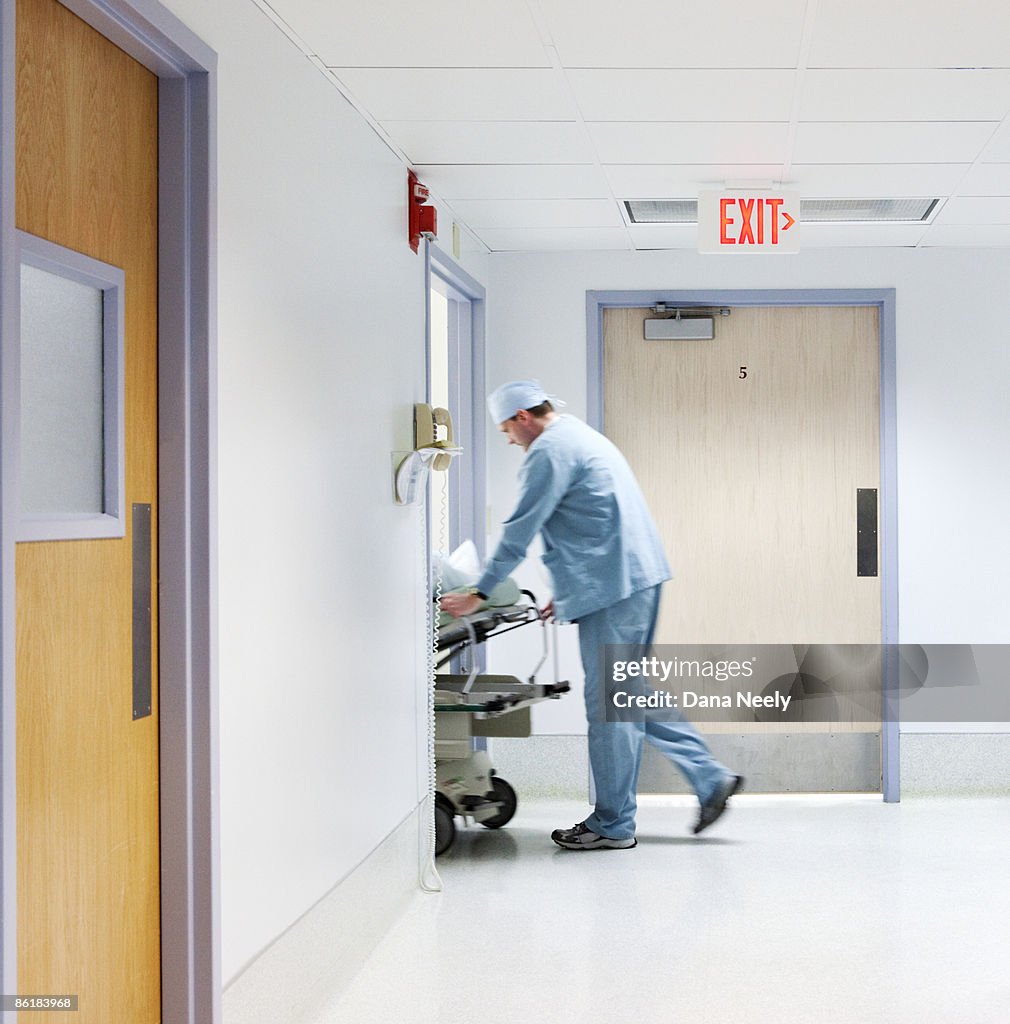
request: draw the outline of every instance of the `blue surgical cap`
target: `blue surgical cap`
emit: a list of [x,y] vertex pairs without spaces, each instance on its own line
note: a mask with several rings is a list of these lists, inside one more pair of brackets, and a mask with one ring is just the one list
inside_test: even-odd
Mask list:
[[490,415],[495,424],[499,424],[513,417],[520,409],[531,409],[549,400],[557,409],[566,404],[556,396],[547,394],[538,380],[520,380],[506,383],[499,387],[488,396],[487,402]]

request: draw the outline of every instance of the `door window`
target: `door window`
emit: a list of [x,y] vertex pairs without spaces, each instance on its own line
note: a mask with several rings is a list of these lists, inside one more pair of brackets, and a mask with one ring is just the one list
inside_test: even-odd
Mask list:
[[19,235],[21,262],[20,301],[20,540],[44,540],[123,536],[122,394],[123,274],[121,270],[25,233]]

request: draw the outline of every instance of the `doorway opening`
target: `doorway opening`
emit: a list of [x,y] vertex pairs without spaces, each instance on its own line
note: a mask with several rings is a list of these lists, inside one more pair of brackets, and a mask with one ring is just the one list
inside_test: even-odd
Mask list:
[[473,541],[481,558],[485,547],[485,423],[483,403],[484,381],[484,288],[435,245],[429,245],[427,374],[429,404],[447,408],[453,420],[455,442],[463,449],[445,473],[433,473],[428,532],[431,550],[452,551],[467,538]]

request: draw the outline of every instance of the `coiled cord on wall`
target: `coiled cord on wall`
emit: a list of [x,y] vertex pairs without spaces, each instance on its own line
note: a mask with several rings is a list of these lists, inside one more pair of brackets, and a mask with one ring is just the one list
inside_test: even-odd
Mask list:
[[[434,816],[437,783],[435,746],[436,732],[434,704],[436,680],[436,661],[439,633],[438,611],[442,590],[442,576],[439,563],[427,560],[428,541],[426,517],[422,503],[420,519],[422,534],[421,552],[424,563],[423,574],[425,578],[427,655],[426,663],[427,677],[428,792],[425,809],[427,819],[426,844],[421,856],[420,885],[423,892],[442,892],[442,882],[435,866],[436,825]],[[439,505],[438,536],[439,549],[444,550],[446,545],[448,518],[448,488],[442,485]],[[434,579],[428,578],[430,564]]]

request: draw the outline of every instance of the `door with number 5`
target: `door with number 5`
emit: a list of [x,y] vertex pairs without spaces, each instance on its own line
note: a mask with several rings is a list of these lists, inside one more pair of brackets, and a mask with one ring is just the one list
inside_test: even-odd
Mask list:
[[[631,462],[655,515],[676,576],[664,589],[656,642],[676,644],[880,644],[882,633],[880,577],[857,571],[857,492],[877,492],[880,476],[880,430],[879,309],[869,306],[744,307],[716,319],[713,340],[644,341],[643,320],[657,315],[648,309],[606,308],[604,315],[604,428]],[[757,790],[849,789],[881,791],[881,725],[878,708],[852,707],[833,721],[711,726],[713,745],[724,761],[741,767]],[[676,782],[659,761],[646,754],[640,789],[666,791]]]

